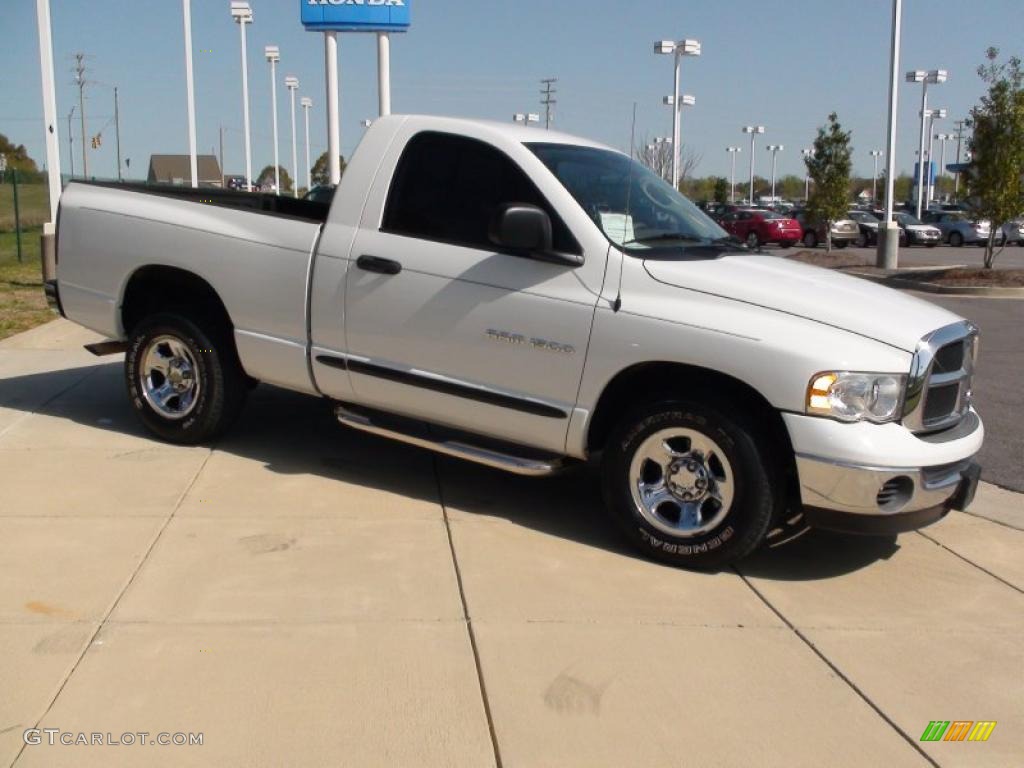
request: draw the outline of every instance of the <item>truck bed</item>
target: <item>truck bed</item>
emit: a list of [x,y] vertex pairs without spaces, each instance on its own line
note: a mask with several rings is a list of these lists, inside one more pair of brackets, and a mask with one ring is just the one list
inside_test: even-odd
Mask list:
[[327,220],[329,204],[296,198],[288,194],[258,193],[209,187],[193,188],[189,186],[132,182],[93,182],[81,182],[87,185],[162,196],[180,200],[222,207],[240,209],[275,216],[283,216],[321,223]]

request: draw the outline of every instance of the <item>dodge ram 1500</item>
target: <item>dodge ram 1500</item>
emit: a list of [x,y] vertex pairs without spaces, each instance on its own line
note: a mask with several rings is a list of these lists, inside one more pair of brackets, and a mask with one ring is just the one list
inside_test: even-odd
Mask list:
[[660,177],[619,151],[557,132],[441,117],[391,116],[375,121],[358,146],[330,204],[224,190],[73,182],[60,199],[56,277],[45,290],[64,316],[109,338],[96,352],[124,351],[129,402],[147,428],[164,440],[188,444],[211,440],[231,424],[255,381],[329,399],[341,424],[518,473],[543,476],[573,462],[599,461],[606,507],[628,539],[650,556],[691,567],[716,567],[749,554],[780,521],[802,514],[810,526],[874,533],[914,529],[972,501],[984,428],[970,401],[978,329],[937,306],[856,278],[746,250]]

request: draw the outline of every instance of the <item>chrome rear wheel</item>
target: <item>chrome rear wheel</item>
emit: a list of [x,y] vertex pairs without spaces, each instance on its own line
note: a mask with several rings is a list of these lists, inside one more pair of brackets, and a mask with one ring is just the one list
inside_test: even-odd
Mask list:
[[148,404],[163,417],[173,420],[183,419],[194,410],[198,401],[202,384],[198,375],[198,366],[192,353],[183,340],[171,335],[161,335],[150,340],[142,355],[142,362],[138,369],[140,389]]

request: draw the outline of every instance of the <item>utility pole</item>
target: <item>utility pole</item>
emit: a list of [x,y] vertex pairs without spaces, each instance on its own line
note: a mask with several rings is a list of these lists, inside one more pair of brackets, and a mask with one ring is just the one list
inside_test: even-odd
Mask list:
[[219,155],[221,175],[221,183],[224,184],[225,171],[224,166],[224,154],[223,131],[223,125],[219,125]]
[[67,118],[68,120],[68,131],[69,151],[70,173],[69,178],[73,178],[74,174],[73,138],[72,131],[72,122],[73,114],[75,110],[75,106],[73,104]]
[[114,90],[114,107],[115,129],[116,142],[117,170],[118,180],[122,181],[121,158],[120,139],[119,118],[118,89],[115,85]]
[[[961,142],[964,137],[963,129],[966,124],[966,120],[958,120],[953,122],[957,129],[955,136],[957,143],[957,164],[961,164]],[[954,177],[954,202],[958,201],[958,192],[960,171],[958,170]]]
[[80,112],[83,165],[83,177],[88,179],[88,163],[86,141],[86,120],[84,106],[84,88],[86,83],[85,76],[84,53],[75,53],[76,64],[75,66],[76,84],[79,88],[80,100],[79,108]]
[[543,97],[541,103],[545,108],[545,128],[550,130],[552,117],[552,106],[558,102],[551,97],[557,92],[552,86],[559,80],[556,78],[545,78],[540,81],[544,89],[540,92]]

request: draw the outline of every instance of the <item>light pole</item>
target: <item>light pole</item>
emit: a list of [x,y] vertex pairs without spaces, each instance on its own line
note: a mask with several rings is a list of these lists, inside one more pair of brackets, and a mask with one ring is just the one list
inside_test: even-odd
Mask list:
[[941,145],[940,156],[940,165],[938,171],[937,177],[941,177],[944,173],[946,165],[946,143],[954,138],[954,136],[950,134],[940,133],[934,135],[934,139],[939,141]]
[[532,123],[539,123],[540,118],[539,114],[533,113],[515,113],[513,116],[513,121],[521,124],[527,127]]
[[305,160],[307,180],[306,188],[308,192],[312,187],[310,152],[309,110],[313,107],[313,100],[309,97],[303,97],[300,101],[300,105],[303,109],[305,126]]
[[377,32],[378,60],[378,82],[379,116],[391,115],[390,61],[390,39],[387,32]]
[[776,161],[778,152],[783,151],[785,147],[782,145],[768,145],[766,148],[772,155],[771,184],[771,192],[772,204],[775,205],[776,175]]
[[[695,96],[687,94],[682,94],[679,98],[677,107],[675,97],[671,96],[667,96],[663,97],[663,104],[674,108],[677,113],[679,127],[676,133],[676,140],[681,143],[681,129],[682,111],[684,107],[691,106],[695,106],[696,102]],[[682,174],[681,161],[681,157],[673,150],[673,157],[677,165],[677,177]],[[677,182],[676,186],[678,186],[678,177]]]
[[736,155],[741,151],[741,147],[731,146],[726,148],[727,153],[729,153],[731,160],[730,191],[730,203],[735,203],[735,179]]
[[930,206],[933,197],[935,173],[932,172],[933,158],[933,138],[934,122],[938,119],[945,119],[948,113],[945,108],[927,110],[929,119],[928,126],[928,148],[927,157],[929,168],[928,184],[927,191],[926,204]]
[[902,7],[902,0],[893,0],[891,32],[889,79],[889,100],[887,120],[886,174],[885,217],[878,229],[876,257],[876,266],[893,270],[897,266],[900,228],[893,220],[893,204],[896,144],[896,126],[898,103],[898,74],[900,67],[900,50]]
[[748,203],[753,206],[754,186],[754,148],[756,135],[765,133],[765,126],[744,126],[741,131],[750,135],[751,148],[750,157],[750,163],[749,196]]
[[701,44],[698,40],[685,39],[677,42],[666,40],[654,42],[654,53],[663,55],[672,54],[674,58],[673,104],[672,155],[672,167],[671,184],[678,189],[680,132],[679,128],[680,110],[674,106],[680,102],[680,60],[682,56],[701,56]]
[[298,198],[297,165],[297,149],[295,101],[296,92],[299,86],[299,81],[297,77],[288,75],[285,79],[285,84],[290,92],[291,112],[292,157],[293,196]]
[[878,167],[878,160],[883,154],[881,150],[871,150],[869,153],[873,160],[874,167],[873,172],[872,199],[873,203],[877,202],[877,193],[876,189],[877,185]]
[[814,155],[814,150],[810,148],[801,149],[801,153],[805,160],[805,195],[804,202],[807,203],[809,199],[809,170],[806,165],[806,159]]
[[913,70],[906,73],[905,78],[907,82],[922,84],[920,136],[918,158],[918,179],[916,215],[919,219],[922,214],[922,208],[924,200],[924,163],[926,130],[927,92],[929,84],[938,84],[946,82],[948,75],[947,70]]
[[189,143],[191,184],[194,189],[198,186],[197,149],[194,86],[192,48],[191,19],[191,0],[183,0],[183,16],[185,55],[188,129]]
[[47,278],[56,276],[48,271],[52,265],[51,258],[55,258],[54,228],[56,224],[58,203],[62,190],[60,172],[58,121],[52,47],[52,35],[49,0],[37,0],[36,4],[41,83],[44,119],[46,164],[47,168],[50,217],[44,226],[41,244],[44,273]]
[[244,137],[246,172],[246,187],[248,191],[252,191],[251,139],[247,66],[246,25],[253,23],[253,15],[249,3],[244,0],[232,0],[230,8],[232,19],[239,25],[241,44],[241,61]]
[[73,148],[72,125],[73,114],[75,110],[75,106],[73,104],[67,118],[68,120],[68,132],[69,150],[70,172],[70,178],[73,178],[74,174],[74,161]]
[[271,79],[272,101],[273,147],[275,190],[275,194],[280,194],[279,154],[278,117],[276,83],[276,64],[280,61],[279,46],[267,45],[265,49],[266,60],[270,63]]

